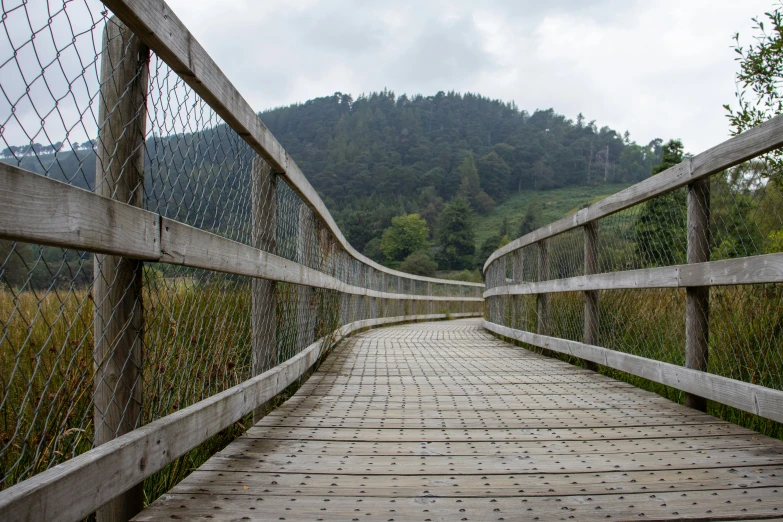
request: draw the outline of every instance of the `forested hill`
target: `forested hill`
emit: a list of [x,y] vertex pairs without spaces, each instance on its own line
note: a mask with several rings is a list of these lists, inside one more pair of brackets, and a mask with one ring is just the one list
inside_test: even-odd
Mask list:
[[[546,209],[535,201],[525,209],[524,219],[517,213],[503,214],[512,204],[493,209],[523,192],[590,187],[584,194],[607,193],[602,185],[631,183],[646,178],[661,160],[662,140],[638,146],[627,135],[585,120],[580,114],[574,122],[550,109],[529,113],[511,104],[473,94],[439,93],[433,96],[398,96],[385,91],[356,98],[340,93],[261,113],[262,119],[312,182],[351,244],[378,262],[417,273],[474,268],[501,243],[539,225]],[[179,201],[188,184],[177,182],[183,174],[203,183],[228,160],[225,128],[207,128],[195,134],[174,134],[148,139],[145,174],[150,196],[156,178],[171,184],[171,201]],[[95,178],[94,140],[62,149],[62,143],[48,145],[36,143],[0,150],[0,159],[90,189]],[[199,224],[208,230],[221,209],[212,199],[200,207]],[[504,223],[500,228],[475,234],[476,214]],[[216,175],[215,184],[239,182],[234,177]],[[214,187],[215,194],[222,193],[220,185]]]
[[660,161],[660,140],[641,145],[631,142],[628,135],[587,121],[580,114],[575,122],[549,109],[528,113],[514,104],[486,98],[479,95],[440,92],[433,96],[397,96],[389,90],[356,98],[340,93],[261,113],[262,119],[307,175],[353,243],[361,250],[372,237],[378,237],[389,224],[392,216],[407,212],[419,212],[434,230],[437,208],[429,208],[434,200],[450,201],[458,192],[466,174],[460,170],[466,157],[470,155],[478,175],[478,187],[474,185],[467,195],[475,212],[486,213],[514,193],[526,189],[546,190],[566,186],[637,181],[650,176],[651,167]]

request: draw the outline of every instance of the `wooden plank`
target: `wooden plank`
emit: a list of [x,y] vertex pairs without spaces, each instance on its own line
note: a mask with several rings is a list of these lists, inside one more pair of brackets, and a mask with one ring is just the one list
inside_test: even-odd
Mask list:
[[780,466],[783,459],[779,452],[763,453],[754,448],[735,449],[730,452],[710,452],[626,453],[607,455],[578,454],[536,455],[532,454],[500,455],[377,455],[372,456],[351,454],[314,456],[300,453],[272,453],[249,450],[241,451],[232,448],[218,453],[199,468],[203,471],[244,473],[257,471],[259,462],[268,470],[276,470],[281,473],[333,473],[338,470],[340,474],[366,476],[391,475],[415,475],[421,473],[441,475],[452,473],[458,475],[480,473],[486,475],[517,475],[541,473],[607,473],[619,470],[630,471],[667,471],[675,462],[678,470],[725,468],[741,462],[746,466]]
[[124,256],[145,260],[158,260],[161,256],[159,241],[160,232],[158,215],[34,173],[15,166],[0,163],[0,238],[91,252]]
[[783,467],[731,467],[694,470],[686,475],[687,480],[679,481],[650,471],[632,471],[577,474],[565,473],[537,473],[533,476],[468,474],[419,475],[418,483],[400,482],[401,477],[394,475],[374,475],[370,481],[362,476],[346,474],[264,473],[255,472],[249,476],[230,472],[217,475],[213,472],[196,470],[189,480],[173,488],[172,494],[203,495],[261,495],[265,497],[282,496],[288,499],[304,496],[319,496],[326,498],[345,496],[398,498],[414,497],[453,497],[458,490],[461,497],[486,498],[532,496],[551,497],[553,489],[561,492],[570,488],[586,495],[602,495],[612,493],[643,493],[706,491],[719,492],[760,487],[783,487]]
[[532,282],[527,282],[519,284],[492,288],[483,293],[486,298],[498,295],[531,295],[544,293],[567,292],[627,289],[658,288],[675,288],[679,286],[679,266],[633,270],[587,275],[548,281]]
[[473,456],[480,455],[515,456],[527,454],[548,456],[581,454],[606,455],[643,452],[648,455],[682,452],[698,453],[702,455],[736,455],[733,451],[739,449],[750,450],[755,449],[757,453],[765,452],[770,455],[780,455],[781,445],[779,440],[757,435],[727,436],[690,438],[686,437],[637,440],[632,438],[620,440],[565,441],[561,440],[547,441],[529,440],[506,443],[466,441],[461,442],[443,441],[391,442],[358,441],[336,441],[302,440],[243,437],[231,443],[231,450],[244,453],[251,451],[264,454],[279,453],[306,455],[360,455],[371,456],[386,455],[390,456],[403,455],[421,456],[434,455],[454,455]]
[[[599,293],[594,290],[588,290],[584,292],[584,309],[583,342],[587,344],[597,345],[599,341]],[[599,270],[598,229],[597,223],[593,222],[585,225],[583,230],[584,240],[584,276],[596,274]],[[585,368],[590,370],[597,371],[598,367],[594,362],[583,360],[582,363]]]
[[483,284],[452,281],[413,275],[389,269],[373,261],[355,250],[345,238],[320,197],[298,167],[243,97],[166,3],[161,0],[102,0],[105,5],[130,28],[175,72],[240,136],[269,164],[323,221],[345,250],[357,260],[380,271],[408,279],[482,288]]
[[441,323],[420,323],[368,331],[341,343],[313,377],[279,411],[272,413],[139,515],[136,520],[167,520],[171,518],[323,520],[468,520],[581,518],[652,519],[711,518],[710,509],[725,519],[768,516],[782,509],[783,443],[695,411],[619,381],[502,343],[481,329],[478,319]]
[[[337,290],[346,293],[388,299],[400,299],[400,294],[376,291],[345,284],[337,279],[294,262],[153,213],[1,162],[0,173],[4,188],[0,193],[0,238],[145,260],[162,262]],[[481,297],[459,297],[412,295],[405,298],[418,300],[483,302]],[[167,246],[162,248],[162,239]],[[166,226],[161,230],[162,221]]]
[[[93,267],[94,333],[93,359],[95,366],[93,401],[94,419],[94,446],[98,446],[132,431],[141,424],[143,391],[142,384],[144,309],[142,305],[142,261],[120,256],[96,254]],[[105,25],[102,38],[98,123],[99,127],[96,153],[95,194],[140,208],[144,207],[144,144],[147,121],[146,102],[148,85],[149,49],[127,28],[113,16]],[[96,511],[97,522],[125,522],[142,509],[144,502],[143,483],[137,483]]]
[[769,254],[724,260],[703,262],[690,264],[588,275],[541,282],[528,282],[520,284],[492,288],[483,293],[485,298],[500,295],[530,295],[542,293],[653,288],[676,288],[702,286],[721,286],[783,282],[783,253]]
[[728,498],[724,494],[717,499],[713,491],[666,492],[656,493],[618,493],[613,491],[591,496],[583,493],[563,495],[554,491],[548,496],[528,496],[520,492],[517,497],[462,497],[460,488],[452,486],[453,494],[443,497],[426,494],[391,500],[387,497],[364,497],[356,495],[337,497],[306,496],[283,499],[244,495],[219,496],[207,494],[171,494],[161,499],[154,510],[146,510],[134,519],[140,522],[164,520],[175,518],[208,518],[218,521],[234,521],[245,517],[260,520],[296,519],[303,520],[343,521],[358,518],[368,521],[411,520],[495,520],[499,518],[510,520],[554,520],[575,518],[581,520],[681,520],[690,518],[698,520],[746,520],[753,516],[765,518],[780,516],[780,495],[777,487],[754,488],[743,495],[738,492]]
[[[709,310],[709,287],[697,286],[695,287],[686,287],[686,329],[685,368],[706,372],[708,368]],[[697,264],[710,261],[710,183],[709,179],[702,179],[688,185],[687,210],[687,264]],[[690,407],[705,412],[708,404],[705,398],[691,393],[686,393],[685,404]]]
[[[547,335],[549,332],[550,298],[547,293],[539,293],[537,296],[537,330],[540,335]],[[538,281],[548,281],[550,276],[549,255],[549,248],[547,240],[542,240],[537,243],[538,247]],[[502,277],[505,278],[505,272]]]
[[483,267],[484,271],[495,260],[515,250],[607,216],[712,175],[769,151],[783,146],[783,116],[779,115],[698,155],[600,201],[588,207],[519,238],[497,250],[488,258]]
[[489,331],[536,346],[588,360],[656,382],[666,385],[779,422],[783,422],[783,391],[776,390],[674,365],[579,342],[540,335],[513,329],[485,321],[484,325]]
[[[276,282],[254,277],[251,282],[251,342],[252,358],[251,375],[256,376],[274,367],[278,363],[277,340],[277,317]],[[272,254],[276,254],[277,178],[268,163],[256,156],[251,163],[251,246]],[[263,405],[253,410],[253,422],[259,421],[263,414]]]
[[[182,455],[205,440],[221,431],[286,388],[317,362],[321,355],[320,339],[291,359],[262,374],[177,412],[141,427],[0,492],[0,519],[10,521],[79,520]],[[337,333],[342,336],[369,326],[418,319],[414,317],[373,319],[343,326]],[[445,318],[445,314],[438,314],[438,318]]]
[[783,252],[763,255],[716,261],[704,262],[696,264],[683,265],[679,266],[679,285],[684,287],[774,283],[783,282]]
[[[334,290],[349,294],[375,297],[387,299],[399,299],[401,295],[371,290],[353,285],[346,284],[336,278],[304,265],[233,240],[192,227],[183,223],[161,217],[161,249],[163,253],[160,261],[168,263],[216,271]],[[405,295],[405,299],[418,300],[453,301],[457,298],[443,296]],[[482,302],[483,298],[464,298],[465,301]]]

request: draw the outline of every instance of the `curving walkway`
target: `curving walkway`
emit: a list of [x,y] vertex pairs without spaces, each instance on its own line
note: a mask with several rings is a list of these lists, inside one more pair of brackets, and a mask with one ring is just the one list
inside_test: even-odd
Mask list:
[[679,405],[625,383],[504,343],[483,331],[480,318],[389,327],[364,332],[341,343],[298,393],[135,518],[139,521],[183,519],[238,520],[381,520],[656,520],[665,519],[732,520],[783,516],[783,443]]

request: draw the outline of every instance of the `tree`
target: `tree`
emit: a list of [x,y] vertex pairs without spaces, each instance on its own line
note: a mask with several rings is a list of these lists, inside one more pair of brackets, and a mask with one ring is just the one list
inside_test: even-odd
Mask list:
[[371,224],[372,218],[368,212],[362,211],[354,211],[348,216],[343,229],[349,242],[359,251],[363,251],[366,245],[374,236],[374,231]]
[[460,181],[459,195],[466,199],[477,213],[488,214],[494,207],[494,202],[490,196],[483,191],[480,184],[478,172],[475,163],[471,154],[467,154],[459,168],[457,170]]
[[541,227],[541,212],[542,214],[541,204],[538,196],[535,196],[532,201],[528,204],[525,215],[520,223],[517,234],[518,238],[524,235]]
[[443,198],[440,197],[433,186],[428,186],[423,189],[420,194],[418,200],[418,207],[419,213],[425,220],[431,231],[435,229],[437,225],[437,220],[444,206]]
[[509,224],[508,217],[504,216],[499,230],[499,234],[501,237],[506,236],[509,234],[509,229],[510,225]]
[[399,266],[399,270],[404,272],[423,276],[434,277],[438,268],[438,264],[434,261],[426,250],[419,250],[407,256]]
[[382,251],[380,247],[381,239],[376,237],[368,241],[363,250],[363,254],[373,260],[380,263],[384,260],[384,256]]
[[473,267],[475,250],[474,235],[471,223],[471,210],[467,200],[463,197],[456,197],[445,206],[440,218],[437,237],[439,249],[436,254],[436,258],[441,268],[458,270]]
[[504,237],[508,240],[507,236],[503,236],[499,234],[493,234],[486,239],[482,244],[477,255],[477,264],[480,270],[482,268],[484,263],[494,251],[498,249],[503,241]]
[[[667,266],[686,262],[687,240],[687,198],[685,189],[679,189],[650,200],[643,204],[634,224],[634,231],[637,254],[644,266]],[[654,175],[682,162],[684,156],[682,142],[678,140],[671,140],[662,147],[663,158],[660,164],[652,169]]]
[[427,226],[426,221],[417,214],[405,214],[392,218],[392,225],[384,231],[381,240],[380,249],[389,261],[401,261],[414,252],[426,248],[428,245],[429,230]]
[[507,163],[494,150],[479,159],[477,168],[482,187],[484,187],[486,193],[495,200],[501,200],[506,198],[508,194],[508,187],[511,174],[511,170]]
[[[755,34],[753,38],[754,42],[747,47],[740,45],[739,33],[735,34],[735,51],[741,68],[735,77],[737,109],[732,109],[729,104],[724,105],[734,135],[765,122],[772,117],[783,112],[783,92],[779,91],[783,82],[783,4],[775,9],[765,13],[766,21],[759,17],[753,18]],[[778,184],[783,183],[783,153],[779,149],[766,156],[771,169],[766,174],[776,180]]]

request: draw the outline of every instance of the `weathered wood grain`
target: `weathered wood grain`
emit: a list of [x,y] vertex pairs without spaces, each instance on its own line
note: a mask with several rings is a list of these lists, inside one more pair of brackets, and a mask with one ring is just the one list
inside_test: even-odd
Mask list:
[[[709,287],[702,286],[686,287],[686,332],[685,367],[704,372],[708,370],[709,340]],[[688,185],[687,208],[687,261],[689,265],[704,263],[710,260],[710,179],[701,179]],[[705,412],[707,408],[707,399],[691,393],[686,393],[685,404],[690,407]]]
[[[276,281],[254,277],[251,282],[251,375],[256,376],[274,367],[278,361],[277,342],[277,306]],[[257,156],[251,163],[251,246],[272,254],[276,253],[277,176],[273,173],[270,165]],[[263,407],[254,409],[253,416],[254,422],[263,417]]]
[[[167,218],[161,218],[161,247],[163,254],[160,260],[163,262],[223,272],[334,290],[349,294],[389,299],[399,299],[402,295],[374,290],[344,283],[338,279],[317,270],[287,259],[217,235],[190,226]],[[415,300],[454,301],[461,299],[465,301],[480,302],[483,298],[457,298],[445,296],[410,295],[404,294],[405,299]]]
[[338,346],[297,394],[141,513],[137,522],[203,517],[221,520],[433,520],[606,519],[628,520],[739,519],[772,515],[783,507],[780,496],[783,443],[695,411],[619,381],[501,342],[484,331],[479,320],[402,325],[363,333]]
[[605,290],[710,286],[721,286],[783,282],[783,253],[776,253],[747,257],[682,265],[596,274],[562,279],[517,284],[492,288],[484,292],[484,298],[501,295],[527,295],[543,293]]
[[[93,265],[94,337],[93,360],[96,368],[93,380],[94,445],[98,446],[132,431],[141,424],[143,391],[142,386],[144,311],[142,304],[142,261],[121,256],[97,254]],[[127,28],[113,16],[104,27],[101,58],[98,124],[99,128],[96,151],[95,192],[101,196],[144,208],[144,143],[147,120],[146,104],[148,84],[149,49]],[[125,522],[142,509],[144,502],[143,484],[138,483],[96,511],[97,522]]]
[[125,256],[145,260],[158,260],[161,256],[159,241],[159,215],[66,184],[5,163],[0,163],[0,237],[6,239],[92,252]]
[[776,390],[658,361],[582,343],[513,329],[485,321],[484,327],[494,333],[539,347],[585,359],[696,395],[763,417],[780,422],[783,421],[783,391]]
[[[385,299],[400,299],[400,294],[367,289],[344,283],[334,277],[292,261],[130,205],[0,162],[0,175],[4,190],[0,191],[0,238],[146,260],[157,261],[315,287],[332,289],[347,293]],[[482,297],[406,295],[406,299],[417,300],[482,302]]]

